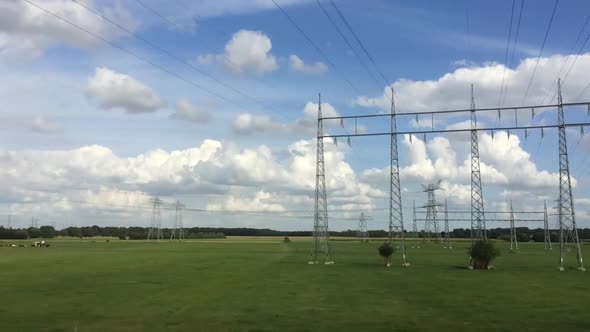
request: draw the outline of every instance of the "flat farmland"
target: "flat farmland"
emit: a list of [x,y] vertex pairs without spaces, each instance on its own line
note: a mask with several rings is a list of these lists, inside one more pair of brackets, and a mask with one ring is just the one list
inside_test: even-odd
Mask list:
[[356,331],[376,330],[393,331],[590,331],[590,317],[587,306],[590,302],[590,273],[575,270],[574,252],[569,253],[567,271],[559,272],[557,268],[558,249],[545,253],[541,244],[522,244],[519,253],[509,253],[507,243],[497,243],[503,252],[490,271],[472,271],[465,268],[468,262],[466,242],[457,242],[452,250],[433,244],[423,244],[417,249],[408,244],[408,258],[412,265],[407,268],[400,267],[399,252],[394,253],[394,267],[384,268],[376,249],[381,242],[362,243],[343,239],[332,241],[335,265],[308,265],[310,241],[304,238],[292,238],[292,243],[283,243],[281,238],[257,237],[235,237],[226,239],[153,243],[142,241],[52,239],[50,248],[0,248],[0,322],[2,331]]

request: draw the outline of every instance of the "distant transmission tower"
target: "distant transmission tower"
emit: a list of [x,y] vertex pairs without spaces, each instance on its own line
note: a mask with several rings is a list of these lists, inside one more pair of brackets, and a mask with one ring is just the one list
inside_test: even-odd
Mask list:
[[11,215],[9,213],[7,223],[7,229],[12,229],[11,219]]
[[417,219],[417,213],[415,201],[413,201],[413,219],[412,230],[414,239],[414,243],[416,243],[411,247],[413,248],[415,247],[419,248],[419,237]]
[[368,230],[367,222],[367,218],[364,213],[361,213],[359,217],[359,224],[357,233],[357,237],[363,242],[369,242],[369,238],[370,238]]
[[477,123],[475,109],[474,93],[472,83],[471,88],[471,168],[471,245],[473,245],[475,241],[487,239],[486,230],[483,195],[481,182],[480,163],[477,128]]
[[327,199],[325,173],[324,153],[323,134],[322,112],[321,103],[321,93],[318,97],[318,116],[317,139],[317,152],[316,175],[315,207],[314,212],[313,242],[312,247],[310,264],[318,264],[322,258],[325,264],[333,264],[330,250],[328,220]]
[[152,217],[147,239],[150,240],[155,240],[159,241],[163,238],[162,233],[162,226],[160,206],[164,203],[157,197],[149,201],[153,204],[152,213]]
[[558,78],[558,116],[559,148],[559,159],[560,187],[558,207],[559,207],[558,216],[560,232],[560,256],[559,267],[560,271],[564,271],[564,259],[566,251],[566,245],[569,239],[573,245],[576,253],[578,269],[584,271],[583,261],[579,237],[576,224],[574,204],[569,167],[568,151],[567,147],[565,122],[561,89],[561,82]]
[[435,184],[430,184],[427,186],[423,186],[424,190],[422,190],[428,194],[428,199],[427,204],[423,207],[427,209],[426,216],[425,226],[425,230],[427,238],[426,239],[429,243],[433,235],[438,242],[442,243],[443,241],[441,237],[441,234],[437,217],[437,211],[441,204],[437,203],[435,199],[435,191],[440,189],[440,180]]
[[173,229],[172,228],[170,240],[174,240],[176,239],[183,242],[184,238],[183,221],[182,210],[184,209],[185,205],[179,201],[177,201],[175,205],[175,217]]
[[444,228],[444,234],[445,232],[444,241],[444,247],[452,250],[452,246],[450,236],[449,220],[448,215],[448,208],[447,201],[445,198],[444,207],[444,223],[445,221]]
[[546,251],[548,250],[552,250],[551,239],[550,234],[548,217],[547,206],[546,201],[544,201],[544,247]]
[[395,232],[395,234],[399,234],[400,243],[399,244],[402,256],[402,266],[408,266],[405,242],[405,232],[403,220],[399,166],[397,131],[396,109],[395,105],[394,90],[392,86],[391,91],[391,124],[390,159],[390,186],[389,209],[389,244],[392,244],[395,230],[399,230],[399,233]]
[[512,199],[510,202],[510,250],[518,249],[518,244],[516,235],[515,222],[515,218],[514,213]]

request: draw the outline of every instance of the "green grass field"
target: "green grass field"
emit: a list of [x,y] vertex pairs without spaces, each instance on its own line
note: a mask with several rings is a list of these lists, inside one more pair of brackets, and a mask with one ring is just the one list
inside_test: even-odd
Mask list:
[[[557,250],[546,254],[540,244],[521,244],[521,253],[508,253],[507,243],[499,243],[503,253],[492,271],[467,271],[467,243],[456,244],[453,250],[443,249],[436,245],[422,245],[420,249],[408,248],[408,256],[413,266],[384,268],[376,249],[380,242],[332,241],[336,265],[308,265],[310,242],[301,238],[285,245],[280,238],[230,238],[223,240],[207,240],[179,243],[162,242],[158,243],[100,240],[92,241],[54,240],[51,248],[0,248],[0,331],[9,331],[354,331],[590,331],[590,273],[573,270],[575,258],[571,252],[567,264],[573,268],[562,273],[557,270]],[[397,252],[393,263],[400,263]]]

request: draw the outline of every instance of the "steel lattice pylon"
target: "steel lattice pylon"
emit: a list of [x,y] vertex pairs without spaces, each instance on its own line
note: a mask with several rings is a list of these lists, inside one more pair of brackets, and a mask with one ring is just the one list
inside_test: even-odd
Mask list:
[[510,250],[519,249],[516,235],[515,223],[515,219],[512,201],[511,199],[510,204]]
[[448,208],[447,201],[445,198],[444,207],[444,223],[445,221],[444,227],[444,231],[445,235],[443,241],[445,249],[446,248],[452,249],[452,246],[450,238],[449,220],[448,213]]
[[364,213],[361,213],[359,217],[359,224],[357,233],[357,237],[363,242],[369,242],[370,235],[369,234],[367,223],[367,218]]
[[150,240],[158,240],[158,241],[162,239],[162,230],[161,213],[160,208],[162,201],[157,197],[151,200],[151,202],[153,204],[152,213],[152,217],[147,239]]
[[[412,231],[414,239],[415,244],[419,249],[419,237],[417,221],[417,214],[415,201],[413,201],[413,218]],[[411,247],[414,248],[414,246]]]
[[327,199],[325,172],[324,154],[323,133],[322,113],[321,102],[321,95],[318,95],[318,116],[317,141],[316,183],[314,217],[313,236],[313,240],[310,264],[317,264],[322,258],[325,264],[333,264],[330,250],[328,220]]
[[559,182],[560,186],[559,191],[558,211],[560,247],[560,253],[559,270],[564,271],[564,257],[568,240],[572,242],[575,252],[576,250],[577,264],[579,269],[584,270],[581,248],[576,225],[574,203],[569,168],[569,164],[566,135],[565,120],[561,90],[561,82],[558,78],[558,121],[559,143],[559,174],[560,178]]
[[180,241],[184,240],[183,220],[182,219],[182,210],[185,206],[184,204],[179,201],[177,201],[175,205],[175,215],[174,226],[171,232],[171,235],[170,240],[172,240],[176,239]]
[[544,247],[546,251],[548,250],[552,250],[551,239],[550,237],[549,224],[548,216],[547,207],[546,201],[544,201]]
[[435,191],[440,189],[440,181],[435,184],[430,184],[427,186],[423,186],[425,191],[428,195],[428,199],[427,204],[423,207],[427,209],[426,216],[425,225],[424,229],[426,233],[425,241],[430,242],[430,239],[434,236],[437,241],[438,242],[442,243],[443,241],[440,230],[437,215],[440,204],[436,202],[435,195]]
[[[408,266],[406,250],[405,239],[401,195],[399,167],[396,113],[394,93],[393,87],[391,89],[391,125],[390,160],[390,182],[389,215],[389,232],[388,240],[391,245],[395,234],[399,234],[400,245],[400,249],[402,256],[402,266]],[[396,229],[399,233],[395,232]]]
[[482,191],[480,167],[479,149],[478,144],[477,124],[475,111],[475,103],[474,98],[473,85],[471,85],[471,244],[478,240],[487,240],[486,231],[483,194]]

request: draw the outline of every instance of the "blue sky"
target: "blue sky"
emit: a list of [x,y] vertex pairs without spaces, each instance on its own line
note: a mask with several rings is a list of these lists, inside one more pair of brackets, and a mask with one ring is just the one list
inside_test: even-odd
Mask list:
[[[33,216],[60,224],[149,224],[149,208],[139,213],[113,205],[146,205],[145,198],[156,194],[170,201],[181,199],[188,206],[205,209],[266,211],[264,216],[239,216],[218,213],[186,215],[188,225],[252,226],[285,229],[309,229],[312,221],[294,218],[288,211],[313,209],[314,132],[317,94],[321,92],[327,113],[344,115],[386,112],[389,106],[383,92],[394,86],[400,112],[469,107],[469,84],[475,85],[477,107],[498,106],[501,82],[506,82],[504,106],[522,105],[529,77],[536,72],[525,104],[549,102],[560,67],[573,68],[564,83],[564,101],[590,100],[590,90],[578,96],[590,80],[584,74],[590,67],[589,45],[576,57],[589,32],[590,4],[582,0],[559,1],[541,58],[536,63],[555,1],[528,1],[524,3],[516,48],[514,42],[521,1],[516,1],[508,64],[504,64],[513,1],[334,1],[387,80],[386,84],[344,25],[329,0],[320,2],[355,48],[351,50],[315,1],[276,0],[324,53],[319,54],[271,1],[142,1],[157,13],[134,1],[79,1],[170,54],[164,53],[122,31],[75,2],[58,0],[30,0],[34,3],[141,57],[144,61],[94,38],[23,1],[0,1],[0,95],[2,99],[0,145],[1,180],[11,189],[0,198],[1,210],[24,223]],[[544,199],[551,201],[557,196],[557,163],[556,132],[548,131],[542,141],[537,131],[525,140],[524,133],[496,133],[495,139],[481,134],[484,195],[490,210],[505,210],[511,197],[519,209],[540,210]],[[368,138],[328,147],[329,199],[335,229],[354,228],[359,210],[374,215],[374,228],[384,228],[387,202],[386,170],[389,144],[386,138]],[[442,197],[459,209],[468,206],[468,174],[463,166],[469,151],[465,135],[428,136],[425,148],[419,138],[399,137],[405,208],[425,200],[419,184],[443,179]],[[589,226],[586,160],[590,142],[573,128],[569,137],[570,149],[577,149],[571,158],[580,223]],[[519,121],[554,123],[555,110],[531,118],[525,113]],[[460,126],[467,117],[436,118],[436,127]],[[481,116],[480,125],[489,127],[497,123],[497,114]],[[569,120],[586,121],[585,113],[568,109]],[[401,129],[420,128],[412,117],[399,122]],[[365,122],[361,130],[381,130],[383,123]],[[504,114],[501,123],[509,123],[514,115]],[[339,132],[338,126],[328,126],[328,132]],[[411,223],[410,211],[405,211],[406,223]],[[371,69],[368,75],[361,62]]]

